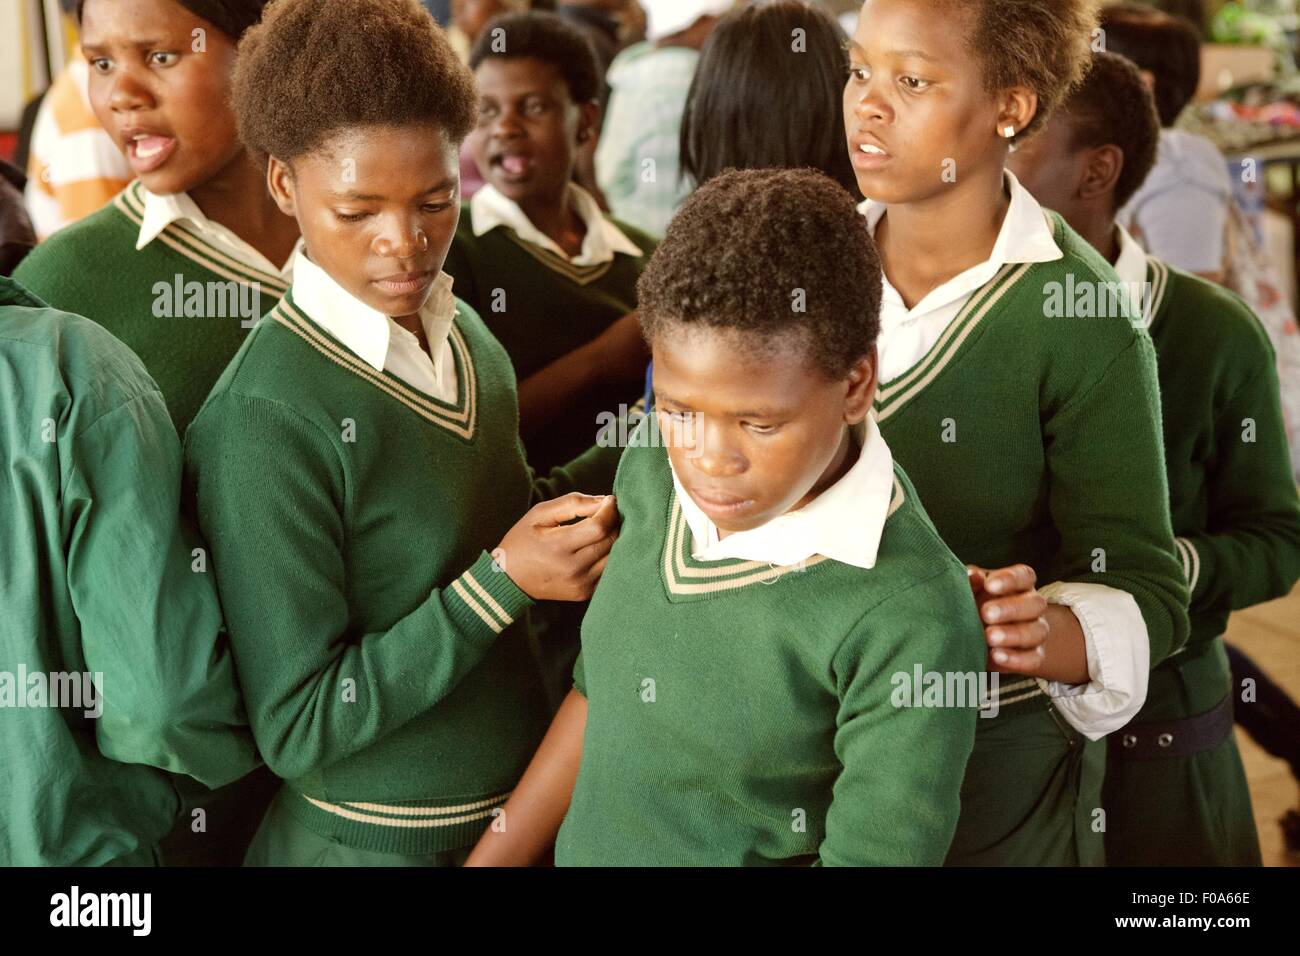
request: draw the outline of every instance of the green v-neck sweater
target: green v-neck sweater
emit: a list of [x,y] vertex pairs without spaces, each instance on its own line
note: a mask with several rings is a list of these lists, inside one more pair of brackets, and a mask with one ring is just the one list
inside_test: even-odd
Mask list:
[[1274,352],[1263,327],[1241,299],[1219,286],[1148,258],[1149,329],[1158,357],[1171,514],[1178,552],[1191,594],[1191,635],[1185,650],[1154,670],[1148,700],[1137,721],[1180,718],[1210,710],[1229,692],[1229,673],[1223,648],[1207,646],[1225,631],[1230,612],[1287,594],[1300,576],[1300,501],[1290,467]]
[[[1047,213],[1063,257],[1055,261],[1008,265],[973,295],[933,347],[912,368],[878,389],[875,417],[898,462],[906,469],[942,538],[962,561],[992,568],[1024,562],[1034,568],[1040,585],[1058,581],[1097,583],[1130,593],[1146,624],[1152,667],[1186,643],[1188,590],[1176,552],[1170,521],[1155,351],[1148,333],[1128,319],[1126,299],[1106,317],[1087,307],[1084,290],[1119,289],[1116,273],[1058,214]],[[1003,680],[1000,719],[1043,705],[1042,693],[1032,681]]]
[[88,317],[110,331],[137,354],[160,389],[178,433],[182,435],[218,377],[247,336],[253,323],[276,303],[287,287],[283,276],[264,273],[207,242],[189,222],[174,222],[141,250],[135,248],[144,211],[143,186],[136,180],[105,207],[49,237],[26,257],[15,272],[15,278],[55,308]]
[[295,814],[310,829],[360,849],[419,855],[471,844],[510,792],[540,740],[548,714],[524,616],[531,601],[488,554],[538,494],[549,498],[580,485],[607,488],[613,471],[608,451],[592,455],[588,470],[559,471],[535,488],[522,456],[513,375],[506,354],[472,310],[460,303],[449,338],[457,375],[457,401],[441,402],[368,365],[300,311],[289,295],[257,325],[218,382],[186,436],[186,471],[199,521],[212,550],[220,596],[255,739],[270,769],[290,783]]
[[[623,457],[614,488],[624,523],[584,622],[574,687],[589,700],[581,767],[555,852],[558,865],[940,865],[956,827],[963,772],[974,741],[984,648],[983,633],[963,567],[938,537],[905,473],[895,468],[894,492],[874,568],[864,569],[819,556],[789,567],[739,560],[697,561],[653,417],[646,419]],[[952,696],[933,696],[935,678]]]

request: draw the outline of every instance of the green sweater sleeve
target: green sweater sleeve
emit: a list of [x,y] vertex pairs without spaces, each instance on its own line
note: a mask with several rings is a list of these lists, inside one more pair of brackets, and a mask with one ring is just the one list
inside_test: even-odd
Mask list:
[[983,632],[963,568],[947,565],[943,571],[911,586],[870,610],[840,646],[833,665],[839,700],[833,747],[842,767],[834,785],[818,862],[824,865],[942,865],[957,825],[964,768],[974,745],[979,694],[961,706],[896,706],[894,691],[899,674],[910,682],[917,663],[926,672],[969,674],[972,685],[984,667]]
[[1222,409],[1215,423],[1215,463],[1208,475],[1208,526],[1205,532],[1176,539],[1190,590],[1192,613],[1213,609],[1237,610],[1287,594],[1300,576],[1300,501],[1290,467],[1287,440],[1281,412],[1278,378],[1271,349],[1262,348],[1254,366],[1259,370],[1235,392]]
[[358,632],[348,608],[344,509],[349,489],[339,451],[319,427],[276,402],[226,392],[211,399],[186,435],[186,462],[202,530],[212,546],[218,587],[257,744],[271,769],[285,779],[301,778],[362,750],[440,702],[481,659],[496,639],[532,602],[483,552],[470,568],[432,593],[384,631]]
[[1094,583],[1126,591],[1134,597],[1146,625],[1152,667],[1186,642],[1189,631],[1186,584],[1176,555],[1171,524],[1155,352],[1148,334],[1139,331],[1115,356],[1097,380],[1049,414],[1043,425],[1050,484],[1050,510],[1061,540],[1054,569],[1060,580]]
[[102,415],[72,438],[63,501],[69,590],[78,620],[87,669],[102,674],[103,713],[96,723],[97,743],[104,756],[123,762],[147,764],[191,776],[213,789],[240,778],[259,763],[241,701],[212,579],[198,542],[180,518],[181,451],[175,431],[160,394],[144,393]]
[[571,492],[578,492],[594,495],[609,494],[613,489],[614,480],[622,452],[622,448],[594,446],[565,465],[555,467],[544,479],[534,476],[533,493],[533,503],[549,500]]

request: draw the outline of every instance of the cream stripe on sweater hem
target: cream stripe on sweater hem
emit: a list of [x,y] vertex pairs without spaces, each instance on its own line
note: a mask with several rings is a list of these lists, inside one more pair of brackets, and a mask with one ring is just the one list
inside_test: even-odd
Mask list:
[[[384,805],[338,805],[315,799],[304,794],[304,799],[319,809],[345,819],[380,826],[400,828],[427,828],[446,827],[488,818],[496,806],[500,805],[510,794],[507,793],[480,803],[484,809],[455,816],[432,819],[396,819],[357,811],[350,808],[356,806],[376,806],[380,807]],[[402,812],[413,808],[383,807],[385,812]]]

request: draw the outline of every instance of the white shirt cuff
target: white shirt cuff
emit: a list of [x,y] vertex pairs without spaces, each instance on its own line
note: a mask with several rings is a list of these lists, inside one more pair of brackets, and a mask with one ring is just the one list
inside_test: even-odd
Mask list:
[[1065,719],[1077,730],[1091,740],[1096,740],[1126,725],[1141,708],[1146,699],[1150,665],[1150,649],[1146,625],[1135,599],[1128,592],[1098,584],[1074,582],[1055,582],[1037,589],[1050,603],[1069,607],[1079,621],[1083,632],[1090,680],[1088,684],[1072,685],[1039,679],[1039,684]]

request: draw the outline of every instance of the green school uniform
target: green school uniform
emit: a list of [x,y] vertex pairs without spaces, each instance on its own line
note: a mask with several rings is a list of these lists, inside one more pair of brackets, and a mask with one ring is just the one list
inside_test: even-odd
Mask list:
[[183,806],[172,773],[188,774],[211,787],[239,778],[258,763],[221,632],[220,612],[202,544],[180,519],[181,450],[161,396],[137,357],[94,322],[49,308],[10,279],[0,277],[0,473],[0,697],[0,865],[88,865],[157,863],[159,842]]
[[[801,565],[782,567],[755,560],[697,561],[654,418],[648,418],[625,453],[614,487],[624,523],[582,627],[583,647],[573,684],[589,701],[581,767],[556,847],[556,865],[729,865],[822,864],[937,865],[943,861],[956,824],[962,773],[974,739],[985,644],[964,569],[939,538],[906,476],[896,468],[893,495],[873,568],[865,569],[816,555]],[[963,697],[923,704],[913,676],[933,673],[969,678]]]
[[[994,568],[1022,562],[1034,567],[1038,582],[1092,582],[1131,593],[1145,621],[1153,666],[1183,645],[1187,636],[1187,589],[1175,551],[1168,513],[1154,350],[1148,335],[1123,316],[1054,318],[1047,306],[1047,296],[1066,288],[1118,280],[1110,266],[1054,213],[1048,213],[1060,260],[1008,265],[975,293],[925,357],[878,391],[875,417],[898,462],[907,470],[941,536],[963,562]],[[999,717],[981,722],[962,795],[962,815],[949,859],[953,864],[1100,865],[1104,851],[1099,811],[1104,749],[1068,726],[1034,679],[1009,677],[1001,681]]]
[[26,257],[14,277],[54,307],[92,318],[131,348],[140,358],[160,388],[178,433],[182,435],[223,369],[245,339],[253,323],[275,303],[288,287],[284,277],[255,268],[211,244],[187,220],[173,222],[139,251],[135,248],[144,214],[144,186],[137,180],[100,210],[49,237]]
[[[475,236],[471,203],[466,203],[443,270],[454,277],[454,292],[481,316],[510,357],[519,382],[592,340],[636,307],[636,282],[657,243],[645,233],[621,222],[607,219],[633,244],[642,250],[641,257],[614,250],[609,261],[581,266],[522,237],[503,223]],[[530,434],[525,441],[528,460],[541,474],[573,458],[596,443],[600,427],[610,413],[618,417],[639,398],[645,385],[641,372],[593,392],[554,421],[542,434]],[[547,693],[558,702],[568,690],[579,643],[584,604],[544,602],[534,611],[532,622],[541,638]],[[609,492],[609,487],[583,489],[592,493]]]
[[[132,349],[157,383],[178,434],[182,436],[216,380],[255,322],[287,289],[286,280],[239,259],[211,243],[188,219],[172,222],[141,249],[136,249],[146,211],[147,192],[137,179],[102,209],[47,238],[20,265],[16,278],[55,307],[91,318]],[[244,780],[218,793],[194,792],[186,797],[207,814],[208,832],[176,831],[164,844],[166,859],[188,865],[236,865],[273,792],[274,780],[263,767]]]
[[[555,253],[519,238],[513,229],[501,224],[479,236],[474,235],[469,204],[464,205],[457,232],[443,270],[454,277],[456,296],[472,306],[509,354],[518,381],[525,379],[600,335],[614,322],[636,309],[636,281],[657,244],[646,234],[619,221],[614,223],[644,254],[639,257],[616,251],[609,262],[584,266],[574,264]],[[528,460],[541,474],[576,457],[595,443],[602,411],[618,412],[620,404],[630,406],[643,392],[644,375],[640,372],[590,396],[543,435],[530,436],[527,446]]]
[[522,457],[513,376],[507,356],[472,310],[460,303],[449,337],[459,389],[454,403],[433,398],[365,362],[298,309],[291,293],[253,330],[186,434],[186,465],[201,526],[212,542],[218,586],[254,733],[269,767],[286,782],[285,795],[263,824],[247,860],[268,863],[303,862],[303,844],[322,839],[368,854],[428,857],[471,845],[512,789],[539,741],[549,716],[524,615],[532,602],[486,553],[525,512],[535,494],[550,498],[579,485],[609,483],[616,458],[602,451],[535,486]]
[[[1114,865],[1259,865],[1260,857],[1248,786],[1231,728],[1230,708],[1252,706],[1234,693],[1222,639],[1230,612],[1287,594],[1300,575],[1300,503],[1290,469],[1273,351],[1263,327],[1239,298],[1222,288],[1148,257],[1147,266],[1149,330],[1158,355],[1167,468],[1173,526],[1191,593],[1191,635],[1185,648],[1153,668],[1145,706],[1125,730],[1111,735],[1104,793],[1107,859]],[[1160,747],[1135,759],[1144,736],[1167,732],[1166,749],[1181,746],[1187,720],[1224,708],[1214,744],[1189,755],[1160,756]]]

